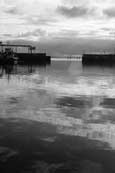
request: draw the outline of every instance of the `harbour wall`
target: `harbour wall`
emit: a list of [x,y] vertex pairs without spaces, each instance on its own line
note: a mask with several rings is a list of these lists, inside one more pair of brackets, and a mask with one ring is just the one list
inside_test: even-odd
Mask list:
[[83,54],[82,59],[82,63],[85,64],[110,64],[114,63],[115,65],[115,54]]
[[37,64],[42,63],[50,63],[51,59],[51,57],[46,55],[46,53],[31,53],[33,54],[29,53],[31,54],[25,53],[16,53],[16,57],[17,56],[19,60],[18,59],[19,63],[32,64],[30,63],[35,64],[36,64],[39,63]]

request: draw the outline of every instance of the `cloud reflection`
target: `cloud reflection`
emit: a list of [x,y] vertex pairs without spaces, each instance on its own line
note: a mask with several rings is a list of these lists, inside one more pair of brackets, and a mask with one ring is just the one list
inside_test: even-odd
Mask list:
[[[52,75],[44,70],[42,69],[37,71],[37,68],[34,72],[28,75],[23,74],[19,74],[16,76],[12,75],[9,84],[5,77],[0,79],[1,86],[0,95],[1,96],[0,103],[0,117],[5,118],[19,118],[29,120],[33,120],[41,123],[45,123],[50,125],[54,125],[57,129],[57,134],[62,134],[71,136],[82,137],[94,141],[98,143],[107,143],[113,149],[115,149],[115,137],[114,133],[115,129],[115,120],[114,116],[115,112],[114,106],[115,90],[115,83],[114,76],[112,79],[108,76],[90,76],[83,76],[82,71],[80,76],[76,76],[72,72],[68,75],[64,72],[61,77],[60,74],[56,73]],[[50,138],[46,138],[46,140],[51,140]],[[71,77],[74,78],[70,81]],[[74,76],[71,76],[73,74]]]

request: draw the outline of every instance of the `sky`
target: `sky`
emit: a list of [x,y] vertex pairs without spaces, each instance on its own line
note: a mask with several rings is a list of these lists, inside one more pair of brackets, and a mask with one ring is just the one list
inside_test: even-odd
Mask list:
[[32,43],[38,46],[42,50],[40,51],[45,51],[52,55],[56,55],[77,54],[87,51],[114,51],[115,39],[115,0],[54,0],[0,0],[0,40],[6,42],[4,41],[27,42]]

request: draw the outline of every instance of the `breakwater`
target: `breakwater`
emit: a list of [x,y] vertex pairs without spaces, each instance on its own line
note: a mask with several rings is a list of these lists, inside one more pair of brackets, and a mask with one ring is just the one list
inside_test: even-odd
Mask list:
[[0,65],[11,64],[16,64],[14,63],[21,64],[34,64],[32,65],[37,64],[50,64],[51,60],[51,57],[46,55],[45,53],[32,53],[34,54],[26,53],[16,53],[13,55],[8,56],[7,54],[7,56],[3,53],[1,54],[0,55]]
[[115,54],[83,54],[82,57],[82,63],[85,64],[113,64],[114,63],[115,65]]
[[43,63],[49,64],[51,60],[51,57],[46,55],[46,53],[31,53],[33,54],[29,53],[16,53],[16,55],[18,58],[18,63],[21,64],[43,64],[41,63],[45,64]]

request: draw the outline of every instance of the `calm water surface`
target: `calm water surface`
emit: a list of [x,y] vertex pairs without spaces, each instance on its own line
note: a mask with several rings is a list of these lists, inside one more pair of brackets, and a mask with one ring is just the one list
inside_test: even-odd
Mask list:
[[10,172],[21,173],[25,172],[38,173],[101,173],[115,173],[115,90],[115,66],[108,67],[102,66],[82,66],[81,62],[75,61],[54,61],[53,59],[51,65],[43,67],[37,66],[15,66],[1,67],[0,70],[0,172]]

